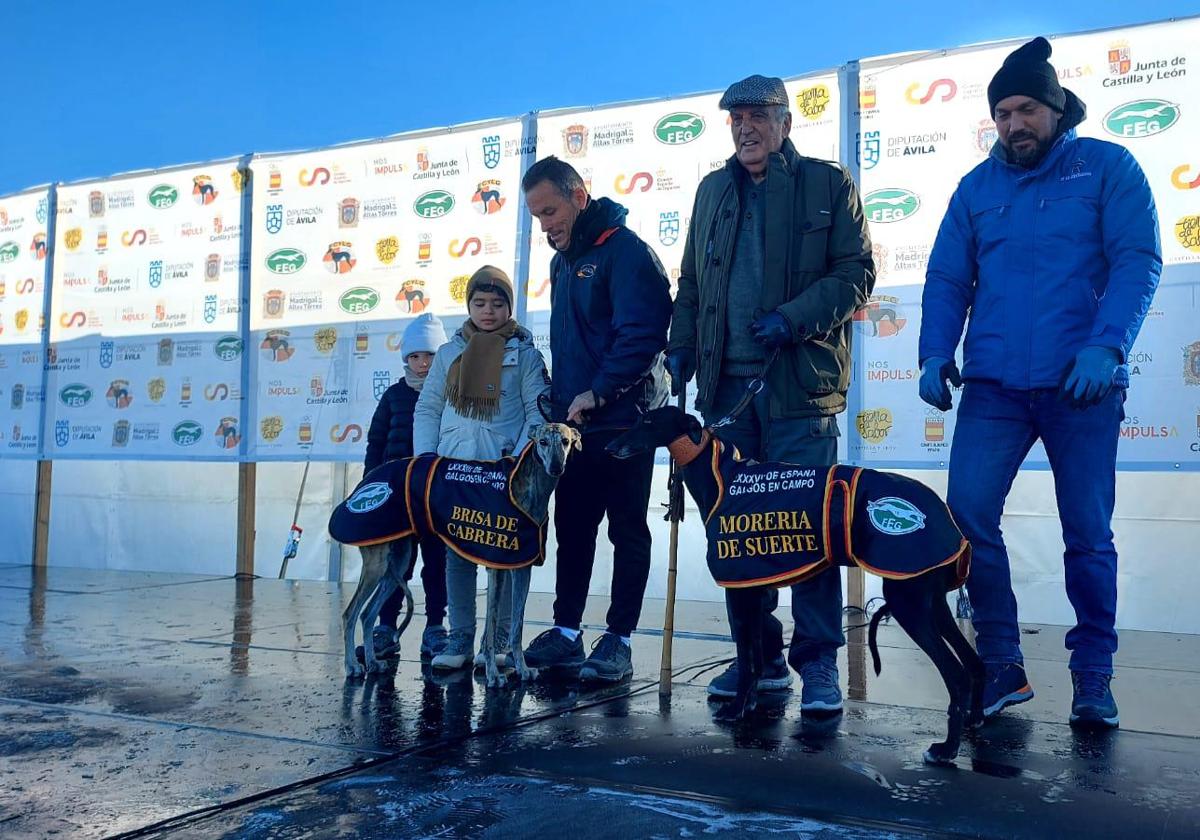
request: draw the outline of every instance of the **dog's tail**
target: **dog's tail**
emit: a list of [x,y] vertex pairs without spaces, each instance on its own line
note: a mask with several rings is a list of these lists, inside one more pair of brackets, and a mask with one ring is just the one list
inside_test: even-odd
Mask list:
[[868,642],[873,664],[874,670],[877,677],[881,672],[881,661],[878,650],[877,643],[877,633],[879,625],[883,619],[892,614],[889,606],[886,602],[877,609],[870,622],[868,636]]

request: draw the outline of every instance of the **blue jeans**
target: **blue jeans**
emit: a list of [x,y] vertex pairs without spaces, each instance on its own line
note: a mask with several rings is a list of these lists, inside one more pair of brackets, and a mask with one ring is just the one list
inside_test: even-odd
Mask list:
[[[779,461],[814,466],[827,466],[836,463],[838,427],[834,416],[780,419],[770,420],[768,387],[762,391],[733,424],[719,430],[718,435],[725,442],[734,444],[743,456],[761,461]],[[788,660],[797,666],[816,658],[835,659],[837,649],[845,643],[842,627],[842,593],[840,569],[833,568],[791,588],[794,629]],[[710,408],[704,417],[706,423],[714,423],[735,407],[745,392],[749,378],[721,376]],[[764,662],[773,662],[782,655],[782,623],[772,614],[778,603],[778,590],[771,590],[763,618]]]
[[1006,389],[989,381],[972,380],[966,384],[959,409],[950,460],[948,502],[956,521],[973,546],[973,562],[967,585],[973,609],[978,651],[986,663],[1022,663],[1016,600],[1011,585],[1009,560],[1000,527],[1004,503],[1020,465],[1037,438],[1043,441],[1053,475],[1065,547],[1064,564],[1067,594],[1078,620],[1066,637],[1071,669],[1112,673],[1112,657],[1118,646],[1115,626],[1117,557],[1110,528],[1115,499],[1115,461],[1126,391],[1115,388],[1100,405],[1079,411],[1060,401],[1054,388],[1028,391]]

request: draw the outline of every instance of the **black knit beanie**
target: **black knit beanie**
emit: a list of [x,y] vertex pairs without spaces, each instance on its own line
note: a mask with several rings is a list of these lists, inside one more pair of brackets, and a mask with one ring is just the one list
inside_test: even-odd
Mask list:
[[1043,103],[1061,114],[1066,107],[1066,94],[1060,84],[1055,70],[1048,60],[1052,52],[1051,44],[1044,37],[1038,37],[1009,54],[987,88],[989,106],[993,116],[998,103],[1008,97],[1016,95],[1028,96]]

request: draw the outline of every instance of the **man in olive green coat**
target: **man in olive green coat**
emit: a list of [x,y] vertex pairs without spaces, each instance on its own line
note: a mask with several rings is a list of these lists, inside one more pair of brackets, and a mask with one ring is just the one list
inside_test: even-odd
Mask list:
[[[789,139],[791,116],[783,80],[755,75],[732,85],[719,103],[730,115],[735,152],[724,168],[708,175],[699,186],[685,247],[668,348],[668,364],[675,392],[695,374],[698,388],[696,404],[708,424],[728,415],[777,349],[779,354],[765,374],[766,387],[721,435],[749,458],[822,466],[836,462],[838,429],[836,415],[844,411],[850,376],[852,314],[866,304],[875,280],[870,241],[858,190],[845,169],[834,163],[802,157]],[[791,589],[795,629],[788,660],[803,678],[802,710],[812,713],[834,713],[843,707],[837,672],[837,649],[843,644],[840,570],[833,569]],[[782,625],[770,611],[778,603],[775,595],[763,617],[764,667],[759,690],[787,689],[792,679],[782,655]],[[737,682],[736,663],[708,685],[713,696],[734,696]]]

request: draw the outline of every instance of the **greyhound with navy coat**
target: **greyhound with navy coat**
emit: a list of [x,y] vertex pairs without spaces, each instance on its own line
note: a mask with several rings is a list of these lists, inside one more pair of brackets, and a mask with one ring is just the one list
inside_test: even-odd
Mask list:
[[969,571],[970,549],[942,500],[927,486],[901,475],[840,465],[819,467],[745,460],[697,420],[674,406],[645,412],[637,424],[607,447],[617,457],[628,457],[667,445],[706,523],[709,568],[716,582],[730,591],[730,614],[737,646],[739,683],[736,696],[717,716],[724,720],[737,720],[756,707],[756,685],[763,666],[761,623],[762,601],[767,589],[800,582],[834,565],[857,566],[882,577],[885,602],[870,622],[869,642],[876,673],[881,669],[876,640],[879,621],[890,613],[932,661],[950,693],[947,739],[931,745],[924,755],[929,763],[950,762],[957,754],[964,726],[982,723],[983,664],[955,622],[944,596],[964,581]]

